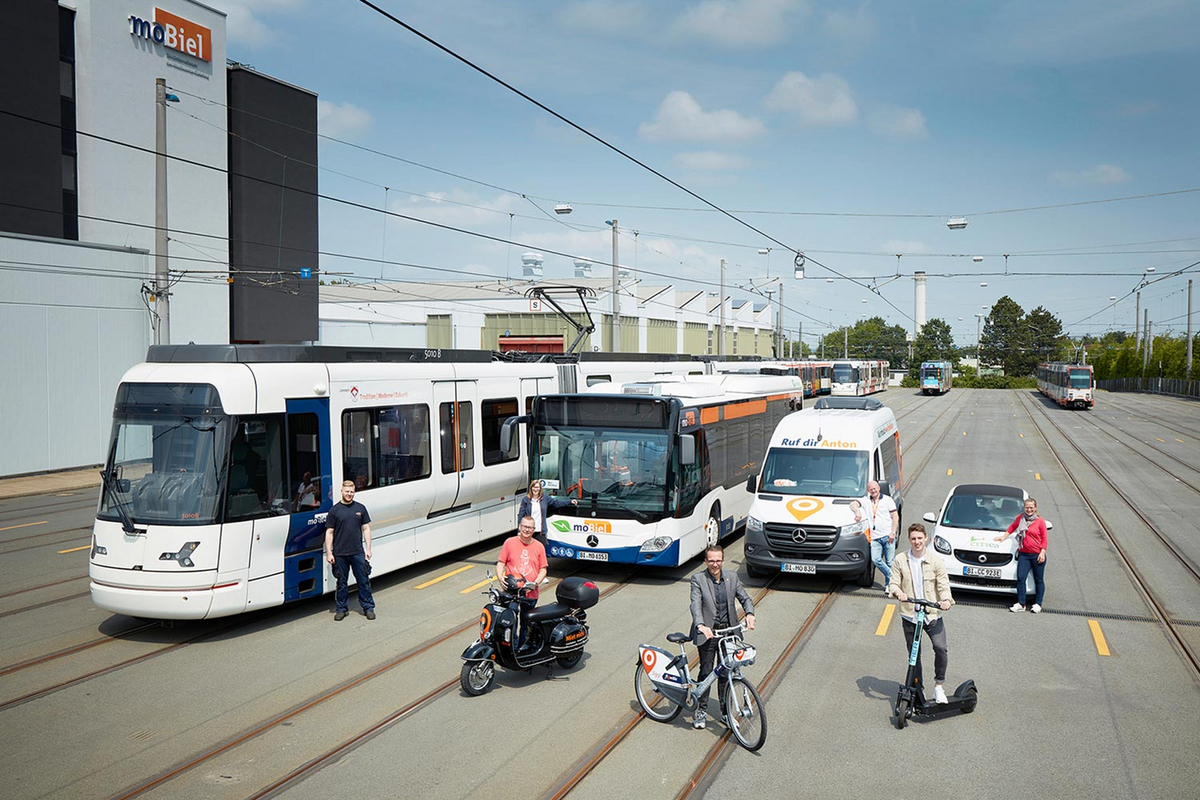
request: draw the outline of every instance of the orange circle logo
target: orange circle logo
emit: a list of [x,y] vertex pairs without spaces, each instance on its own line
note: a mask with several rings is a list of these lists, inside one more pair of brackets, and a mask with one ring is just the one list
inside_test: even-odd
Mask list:
[[642,654],[642,661],[644,668],[647,672],[651,672],[656,664],[657,658],[656,652],[652,650],[644,650]]
[[743,649],[741,649],[735,652],[735,659],[739,661],[743,660],[746,656],[746,651]]
[[487,608],[484,608],[481,614],[480,621],[480,634],[481,638],[491,627],[492,620],[490,612]]

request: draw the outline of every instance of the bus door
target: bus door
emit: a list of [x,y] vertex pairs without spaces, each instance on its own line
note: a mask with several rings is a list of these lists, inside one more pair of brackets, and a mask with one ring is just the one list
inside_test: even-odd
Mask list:
[[437,432],[438,450],[434,458],[434,500],[429,517],[434,517],[467,507],[475,497],[478,487],[477,451],[479,447],[479,434],[477,386],[476,381],[438,381],[433,384],[434,422]]

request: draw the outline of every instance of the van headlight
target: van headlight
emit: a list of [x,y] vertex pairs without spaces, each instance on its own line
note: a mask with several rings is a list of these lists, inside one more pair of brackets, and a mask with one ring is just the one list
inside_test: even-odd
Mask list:
[[672,541],[669,537],[659,536],[646,540],[640,547],[641,552],[661,552],[665,550],[671,545]]
[[752,532],[761,533],[764,528],[763,521],[753,516],[748,516],[746,522],[746,528],[747,532]]
[[867,520],[863,520],[840,527],[840,536],[851,536],[864,534],[868,526]]
[[938,535],[934,537],[934,547],[937,552],[944,554],[949,554],[952,552],[952,548],[949,542],[941,536]]

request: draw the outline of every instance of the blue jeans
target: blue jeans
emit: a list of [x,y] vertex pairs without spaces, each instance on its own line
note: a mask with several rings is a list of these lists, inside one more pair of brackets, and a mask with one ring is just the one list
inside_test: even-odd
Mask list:
[[1033,571],[1035,587],[1035,604],[1039,605],[1043,603],[1045,588],[1044,580],[1045,562],[1038,563],[1039,553],[1018,552],[1017,557],[1017,603],[1023,606],[1026,604],[1026,598],[1027,594],[1026,585],[1027,578],[1031,570]]
[[335,555],[333,570],[337,581],[335,598],[337,611],[342,612],[347,611],[349,598],[348,585],[348,576],[352,569],[357,585],[358,599],[363,612],[374,609],[375,605],[369,581],[369,565],[363,553],[346,556]]
[[870,546],[871,560],[883,575],[883,582],[885,589],[890,579],[891,569],[891,564],[894,558],[895,542],[889,540],[887,536],[878,538],[872,538]]

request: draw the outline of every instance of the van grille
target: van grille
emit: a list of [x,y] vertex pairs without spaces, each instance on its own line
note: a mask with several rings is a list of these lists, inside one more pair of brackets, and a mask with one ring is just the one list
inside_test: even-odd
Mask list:
[[[773,523],[766,523],[764,530],[769,547],[778,557],[799,556],[809,556],[831,550],[837,543],[839,536],[838,528],[830,526],[807,526]],[[803,532],[804,542],[796,542],[797,531]]]

